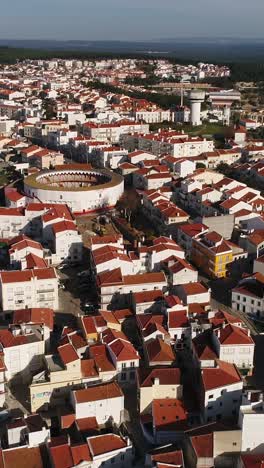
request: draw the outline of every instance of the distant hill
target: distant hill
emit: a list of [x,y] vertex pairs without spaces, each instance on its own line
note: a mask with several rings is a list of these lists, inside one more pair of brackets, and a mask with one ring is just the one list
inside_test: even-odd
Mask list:
[[210,38],[181,38],[177,39],[169,39],[157,41],[141,41],[137,42],[121,41],[92,41],[70,40],[66,41],[48,40],[16,40],[0,39],[0,46],[6,46],[14,48],[32,49],[45,50],[72,50],[82,52],[97,52],[114,53],[167,55],[184,59],[189,58],[190,60],[219,61],[229,62],[236,61],[264,61],[264,39],[260,39]]

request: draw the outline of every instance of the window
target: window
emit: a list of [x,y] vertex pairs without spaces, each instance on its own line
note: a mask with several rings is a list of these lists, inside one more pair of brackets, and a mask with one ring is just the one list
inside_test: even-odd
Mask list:
[[210,396],[209,394],[209,399],[211,399],[215,396],[212,394]]
[[213,408],[212,404],[211,406],[208,406],[208,410],[212,410]]
[[125,455],[123,454],[121,454],[121,458],[120,456],[121,460],[123,460],[125,459]]
[[131,362],[130,363],[130,367],[135,367],[135,363],[133,361]]
[[252,298],[251,303],[252,304],[254,304],[254,300]]
[[126,373],[121,373],[121,380],[124,381],[126,380]]
[[246,302],[246,297],[243,297],[243,302]]
[[237,295],[237,300],[240,300],[240,295]]
[[111,460],[111,464],[113,464],[115,462],[115,458],[114,456]]
[[122,366],[121,364],[122,369],[126,368],[126,363],[122,363]]

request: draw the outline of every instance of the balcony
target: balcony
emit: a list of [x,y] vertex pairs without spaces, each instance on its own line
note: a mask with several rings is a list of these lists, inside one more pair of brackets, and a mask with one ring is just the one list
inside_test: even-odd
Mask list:
[[42,290],[37,290],[38,295],[39,294],[50,293],[54,293],[54,289],[44,289]]
[[41,303],[42,302],[50,302],[55,300],[55,298],[53,295],[52,297],[46,298],[39,298],[38,297],[37,302]]

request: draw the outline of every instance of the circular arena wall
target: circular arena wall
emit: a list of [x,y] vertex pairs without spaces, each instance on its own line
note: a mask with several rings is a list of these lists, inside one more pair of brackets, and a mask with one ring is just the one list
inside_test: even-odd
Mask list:
[[36,202],[49,203],[67,204],[72,211],[76,214],[82,214],[106,208],[113,207],[122,195],[124,190],[124,181],[122,176],[107,170],[98,170],[91,168],[80,167],[58,168],[57,169],[38,172],[26,177],[24,181],[24,190],[27,196],[33,198]]

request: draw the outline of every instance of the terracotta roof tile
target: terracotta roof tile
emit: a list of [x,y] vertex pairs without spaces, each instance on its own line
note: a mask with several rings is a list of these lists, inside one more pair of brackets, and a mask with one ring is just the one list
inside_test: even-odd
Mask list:
[[123,397],[123,392],[119,386],[116,382],[112,382],[106,384],[98,385],[84,389],[78,390],[73,391],[74,396],[77,404],[82,403],[102,400]]

